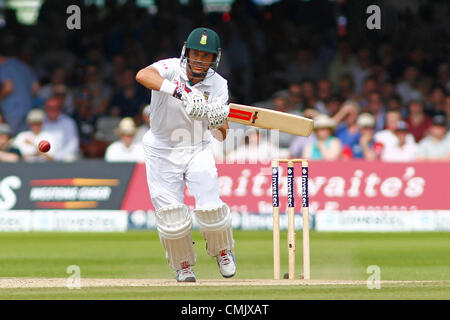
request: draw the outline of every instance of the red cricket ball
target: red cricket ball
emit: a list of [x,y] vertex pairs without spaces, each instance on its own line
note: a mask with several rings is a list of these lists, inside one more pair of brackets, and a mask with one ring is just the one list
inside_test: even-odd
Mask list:
[[41,140],[43,141],[40,141],[38,147],[40,152],[44,152],[44,153],[49,151],[51,146],[49,142],[45,140]]

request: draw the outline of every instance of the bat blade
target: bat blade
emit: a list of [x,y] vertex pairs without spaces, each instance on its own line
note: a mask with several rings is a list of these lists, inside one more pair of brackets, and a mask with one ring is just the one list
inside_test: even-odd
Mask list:
[[228,121],[266,129],[276,129],[283,132],[299,136],[308,137],[311,133],[315,124],[311,119],[291,114],[268,109],[232,103],[230,105],[230,112],[228,116]]

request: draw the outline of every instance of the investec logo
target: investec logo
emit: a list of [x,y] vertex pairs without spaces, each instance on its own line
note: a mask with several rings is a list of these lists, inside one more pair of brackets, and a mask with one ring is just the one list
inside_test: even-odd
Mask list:
[[288,170],[287,189],[288,187],[288,207],[294,207],[294,198],[293,185],[294,175],[293,177],[294,171],[293,173],[293,168],[289,167]]
[[274,207],[278,207],[279,206],[278,193],[278,168],[274,167],[272,169],[272,204]]
[[308,193],[307,186],[308,172],[308,168],[302,168],[302,207],[308,207]]

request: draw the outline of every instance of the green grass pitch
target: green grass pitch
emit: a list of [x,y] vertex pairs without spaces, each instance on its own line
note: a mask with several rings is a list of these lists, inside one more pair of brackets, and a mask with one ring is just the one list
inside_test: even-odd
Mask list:
[[[370,275],[365,272],[370,265],[380,266],[381,280],[432,281],[416,283],[382,283],[381,289],[369,290],[365,284],[355,285],[237,286],[209,286],[205,285],[192,287],[167,286],[149,287],[83,287],[77,291],[64,288],[0,288],[0,299],[221,299],[435,299],[450,299],[450,233],[335,233],[311,232],[310,238],[311,250],[311,279],[316,280],[367,280]],[[70,265],[79,265],[82,279],[92,278],[139,279],[173,279],[174,275],[167,262],[156,231],[134,231],[122,233],[0,233],[0,280],[12,277],[25,278],[67,278],[66,268]],[[254,279],[273,279],[272,231],[235,231],[235,252],[238,271],[233,280]],[[193,234],[197,256],[196,273],[198,280],[211,279],[224,280],[219,273],[216,261],[206,254],[205,242],[197,230]],[[282,272],[287,272],[287,255],[286,232],[282,232]],[[297,235],[297,274],[301,274],[301,231]]]

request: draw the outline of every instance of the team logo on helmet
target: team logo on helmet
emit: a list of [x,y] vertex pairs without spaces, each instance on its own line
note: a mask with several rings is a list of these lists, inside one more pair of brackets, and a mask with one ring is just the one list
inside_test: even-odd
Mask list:
[[207,36],[208,35],[204,34],[201,36],[200,43],[200,44],[205,45],[207,44]]

